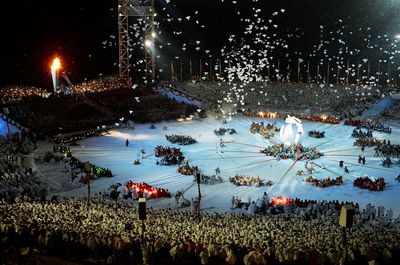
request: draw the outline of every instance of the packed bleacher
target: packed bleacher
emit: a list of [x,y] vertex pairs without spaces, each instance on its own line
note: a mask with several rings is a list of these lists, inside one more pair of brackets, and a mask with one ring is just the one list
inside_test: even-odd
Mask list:
[[38,176],[26,162],[30,159],[26,157],[33,151],[35,146],[33,142],[14,136],[15,137],[8,138],[0,137],[0,200],[4,200],[8,202],[14,202],[25,201],[35,199],[45,199],[47,191],[46,187],[40,180]]
[[382,117],[384,120],[397,121],[397,122],[400,121],[400,103],[398,103],[396,104],[390,108],[386,110],[382,113]]
[[[48,94],[44,97],[41,93],[42,89],[27,89],[23,87],[13,88],[1,88],[0,93],[0,111],[7,107],[8,117],[41,136],[48,136],[52,137],[61,134],[80,131],[84,134],[88,130],[92,130],[99,127],[125,123],[129,120],[140,122],[154,122],[162,120],[176,119],[194,112],[196,107],[182,104],[154,92],[148,87],[138,87],[134,90],[118,78],[112,76],[109,77],[82,83],[72,88],[76,92],[71,94]],[[27,93],[31,90],[35,92]]]
[[345,243],[342,228],[338,225],[339,213],[341,204],[336,201],[311,201],[293,200],[291,204],[279,206],[279,214],[271,214],[252,216],[237,214],[202,213],[200,219],[192,216],[191,212],[171,209],[154,210],[148,209],[143,240],[141,238],[142,226],[138,218],[138,209],[122,202],[114,202],[102,199],[81,200],[75,199],[65,199],[60,201],[46,202],[27,202],[11,204],[1,201],[0,208],[2,215],[0,221],[1,247],[18,249],[35,248],[38,252],[65,257],[79,259],[91,256],[109,264],[126,264],[139,263],[143,260],[157,264],[174,264],[188,262],[202,264],[338,264],[344,252],[348,264],[366,264],[370,261],[381,262],[380,264],[395,264],[399,261],[400,241],[400,218],[394,219],[392,210],[369,205],[364,209],[355,208],[353,227],[348,229]]
[[371,106],[376,100],[381,98],[383,89],[352,85],[339,85],[307,83],[282,83],[278,82],[264,83],[252,83],[245,86],[238,84],[231,84],[219,82],[208,82],[192,81],[194,82],[175,83],[173,88],[186,94],[192,95],[210,103],[212,103],[212,107],[217,108],[217,104],[226,105],[227,101],[232,104],[237,104],[237,110],[243,109],[247,111],[280,111],[283,113],[297,113],[329,114],[335,116],[349,117],[357,115],[362,111]]
[[127,82],[116,75],[111,75],[109,76],[105,76],[98,79],[87,81],[85,81],[79,84],[73,85],[70,89],[77,93],[97,93],[99,92],[125,88],[127,87]]
[[0,91],[0,105],[5,105],[5,104],[21,102],[23,100],[27,98],[38,97],[42,97],[47,96],[47,93],[45,89],[35,87],[23,86],[9,86],[11,87],[1,88]]

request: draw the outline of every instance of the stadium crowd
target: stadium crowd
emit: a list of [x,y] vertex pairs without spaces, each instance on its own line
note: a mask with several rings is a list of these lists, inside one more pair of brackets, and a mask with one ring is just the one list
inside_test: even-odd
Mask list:
[[281,206],[280,214],[274,215],[271,210],[262,215],[224,214],[203,212],[200,220],[192,216],[191,212],[169,209],[155,210],[149,208],[145,224],[144,241],[142,241],[142,226],[138,218],[138,211],[135,206],[124,201],[112,201],[105,197],[97,197],[90,200],[70,199],[62,199],[55,201],[45,201],[46,189],[32,170],[26,167],[23,158],[35,148],[33,142],[14,137],[9,139],[2,138],[0,148],[1,153],[0,168],[1,172],[0,207],[1,216],[0,223],[1,249],[18,251],[22,249],[30,251],[34,249],[42,253],[79,259],[89,256],[114,264],[135,261],[139,263],[142,259],[164,262],[178,263],[187,260],[203,264],[222,262],[229,264],[275,264],[288,262],[292,264],[337,264],[345,250],[347,262],[354,263],[364,263],[374,259],[387,264],[396,263],[400,257],[400,218],[394,219],[391,209],[386,212],[379,206],[377,211],[371,204],[364,209],[355,208],[353,228],[347,230],[347,249],[338,222],[340,206],[338,202],[294,200],[289,206]]
[[6,108],[8,113],[7,117],[24,127],[29,128],[42,138],[55,136],[59,134],[81,131],[83,132],[105,126],[126,123],[129,119],[138,122],[156,122],[162,120],[176,119],[194,112],[196,108],[177,102],[144,87],[139,87],[134,90],[117,78],[109,77],[84,83],[71,88],[79,93],[65,94],[61,93],[53,94],[44,97],[37,93],[27,93],[31,90],[22,87],[9,89],[3,87],[0,91],[0,112]]
[[32,170],[32,168],[28,167],[26,160],[29,160],[25,157],[31,153],[35,146],[32,141],[22,140],[18,137],[8,138],[0,137],[0,200],[4,200],[8,202],[18,202],[22,200],[24,201],[34,199],[45,199],[47,190],[44,184],[40,181],[38,176]]
[[381,98],[383,91],[376,88],[372,88],[361,86],[349,85],[345,86],[341,85],[306,83],[283,83],[279,82],[263,83],[252,83],[246,86],[242,86],[238,84],[232,84],[216,82],[193,82],[174,83],[174,88],[186,94],[192,95],[211,104],[215,109],[219,103],[223,105],[232,98],[231,104],[237,104],[237,109],[244,109],[248,111],[279,111],[283,113],[312,113],[318,115],[323,114],[327,114],[346,117],[355,116],[365,109],[372,105],[375,100]]
[[[149,208],[145,232],[138,218],[138,209],[131,204],[99,198],[89,200],[65,199],[58,201],[45,201],[46,189],[34,172],[23,163],[24,157],[34,149],[34,144],[28,140],[0,138],[0,249],[29,247],[51,254],[80,257],[87,255],[95,256],[110,263],[119,264],[140,257],[151,259],[171,259],[175,262],[194,259],[203,264],[221,261],[231,264],[272,264],[277,263],[304,264],[337,264],[345,250],[346,260],[355,264],[376,260],[389,264],[396,264],[400,258],[400,217],[393,219],[393,212],[380,210],[377,215],[371,206],[361,210],[356,208],[353,227],[347,230],[346,241],[338,224],[339,212],[338,204],[334,202],[306,202],[282,207],[282,213],[251,216],[236,214],[203,213],[200,220],[192,216],[190,212],[171,209],[154,210]],[[244,109],[267,109],[304,112],[307,108],[314,113],[329,113],[344,115],[354,114],[371,104],[373,100],[381,97],[381,91],[356,87],[331,87],[327,85],[272,83],[253,90],[249,87],[243,88],[248,95],[244,99]],[[74,96],[61,96],[52,100],[51,106],[41,106],[41,92],[33,87],[32,91],[2,90],[2,104],[8,104],[11,114],[23,120],[39,132],[44,123],[35,123],[37,112],[48,118],[45,123],[64,127],[71,116],[59,114],[65,112],[80,118],[86,112],[89,126],[101,125],[100,117],[91,112],[91,102],[85,105]],[[206,83],[187,83],[179,89],[217,104],[231,88],[228,84]],[[110,86],[100,87],[100,83],[90,81],[74,88],[83,92],[113,93],[119,86],[115,79]],[[75,130],[87,129],[82,125],[71,123],[70,127]],[[24,108],[15,104],[25,97],[32,98],[24,102]],[[104,98],[100,93],[92,98],[96,101]],[[149,101],[156,107],[161,100],[154,102],[150,96]],[[117,110],[127,113],[125,104]],[[70,103],[78,108],[65,109]],[[348,110],[342,106],[356,107]],[[258,100],[263,92],[263,101]]]
[[1,88],[0,91],[0,105],[2,105],[19,102],[26,98],[33,97],[42,97],[46,95],[47,94],[45,90],[41,88],[25,86],[9,86],[11,87]]
[[127,87],[127,82],[122,79],[116,75],[111,75],[109,76],[105,76],[98,79],[87,81],[85,81],[79,84],[72,86],[71,88],[74,92],[83,93],[97,93],[99,92],[125,88]]
[[347,239],[345,243],[338,221],[340,205],[334,202],[321,201],[317,202],[310,201],[301,205],[283,206],[282,214],[274,215],[270,214],[253,216],[238,214],[203,213],[200,220],[193,217],[190,212],[171,209],[148,210],[144,232],[138,217],[138,212],[136,208],[126,204],[98,198],[90,200],[66,199],[50,202],[26,202],[11,204],[1,201],[0,208],[2,215],[0,222],[1,243],[21,247],[32,247],[51,254],[82,256],[93,255],[110,263],[119,264],[128,259],[141,256],[140,247],[146,259],[173,259],[176,264],[187,258],[192,261],[199,260],[203,264],[212,263],[213,260],[233,264],[271,264],[287,262],[291,264],[338,264],[344,252],[348,262],[360,264],[373,260],[386,262],[391,265],[399,258],[400,242],[400,218],[393,219],[393,212],[380,209],[378,213],[369,205],[363,211],[355,207],[354,226],[347,230]]
[[384,120],[397,121],[397,122],[400,121],[400,105],[398,102],[397,104],[393,106],[393,107],[386,110],[382,113],[382,117]]

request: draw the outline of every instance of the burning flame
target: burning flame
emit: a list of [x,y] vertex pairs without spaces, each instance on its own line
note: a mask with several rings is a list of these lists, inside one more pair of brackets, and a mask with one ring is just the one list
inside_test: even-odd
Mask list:
[[278,197],[273,197],[272,200],[272,204],[275,205],[288,205],[291,201],[291,199],[287,197],[277,196]]
[[51,69],[57,70],[61,68],[61,63],[59,58],[57,56],[53,61],[52,66],[51,64]]

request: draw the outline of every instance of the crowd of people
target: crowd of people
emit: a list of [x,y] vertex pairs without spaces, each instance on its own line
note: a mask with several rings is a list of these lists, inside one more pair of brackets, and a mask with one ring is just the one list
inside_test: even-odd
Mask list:
[[390,108],[386,109],[381,115],[381,118],[388,121],[400,121],[400,104],[398,103],[396,104]]
[[18,86],[9,86],[11,87],[1,88],[0,91],[0,101],[1,99],[0,105],[4,105],[8,104],[21,102],[23,99],[33,97],[42,97],[47,95],[48,93],[44,89],[36,87]]
[[383,191],[383,190],[385,186],[385,179],[383,178],[372,179],[368,177],[358,177],[353,181],[353,185],[358,187],[362,189],[367,189],[371,191]]
[[243,209],[247,211],[252,214],[265,214],[268,208],[271,204],[271,203],[268,196],[266,192],[264,192],[264,195],[260,198],[254,201],[249,197],[247,201],[243,199],[238,196],[233,196],[231,200],[232,206],[231,210],[232,209]]
[[359,146],[363,149],[365,147],[375,147],[374,150],[375,151],[374,155],[375,157],[382,156],[386,157],[399,158],[400,156],[400,145],[398,144],[392,144],[389,140],[385,139],[381,140],[376,138],[358,138],[354,143],[355,146]]
[[269,112],[244,112],[244,115],[249,116],[253,116],[267,118],[276,118],[283,117],[287,115],[295,116],[300,119],[304,120],[308,120],[316,122],[320,122],[334,124],[339,124],[341,120],[341,118],[323,115],[318,115],[302,114],[296,113],[290,112],[292,113],[284,112],[278,113],[278,112],[266,114],[264,114]]
[[390,140],[378,140],[377,144],[376,142],[375,152],[374,156],[383,156],[388,157],[399,158],[400,156],[400,145],[398,144],[392,144],[391,145]]
[[270,180],[264,181],[266,180],[262,179],[258,176],[257,177],[246,175],[240,175],[238,174],[234,176],[229,178],[229,181],[233,184],[239,186],[254,186],[258,187],[265,186],[272,186],[273,184],[274,183]]
[[[34,132],[41,138],[54,137],[60,134],[63,136],[73,132],[81,132],[80,134],[63,137],[66,139],[79,140],[80,136],[87,136],[95,134],[104,127],[123,125],[129,120],[137,122],[156,122],[162,120],[176,119],[195,112],[197,107],[180,103],[154,92],[149,88],[141,86],[133,89],[118,79],[110,77],[83,83],[75,87],[75,93],[48,93],[45,97],[38,93],[27,93],[32,90],[21,87],[9,89],[5,88],[0,89],[0,113],[6,108],[10,119]],[[138,98],[139,102],[134,98]]]
[[[68,199],[52,202],[38,202],[31,199],[45,200],[46,188],[31,169],[23,166],[23,156],[33,151],[33,143],[26,141],[12,141],[1,138],[0,153],[0,208],[2,215],[0,222],[0,246],[14,245],[18,247],[31,246],[50,253],[62,255],[61,248],[66,254],[83,255],[89,254],[98,256],[117,264],[130,255],[129,251],[143,247],[148,253],[159,253],[166,258],[172,257],[176,261],[193,256],[204,264],[219,260],[232,264],[241,259],[247,264],[255,257],[264,264],[270,261],[301,263],[314,261],[336,263],[345,249],[338,224],[339,209],[336,203],[295,200],[290,207],[283,206],[282,215],[249,216],[232,214],[217,214],[203,213],[200,221],[187,212],[168,209],[158,210],[149,209],[145,242],[140,245],[142,228],[137,218],[137,209],[131,205],[100,199],[92,199],[84,202],[77,199]],[[370,104],[367,98],[378,98],[381,94],[367,88],[343,87],[336,88],[311,84],[291,84],[291,88],[286,84],[262,84],[262,92],[269,93],[264,102],[258,105],[260,91],[249,88],[245,106],[254,109],[265,107],[276,109],[287,107],[294,111],[308,109],[312,111],[337,114],[343,110],[343,106],[355,106],[349,103],[357,102],[357,107],[348,111],[357,111]],[[348,231],[347,258],[352,261],[389,260],[400,256],[400,219],[392,220],[392,214],[374,216],[372,209],[360,211],[356,208],[354,227]],[[286,147],[282,144],[266,148],[262,153],[282,159],[314,159],[322,155],[316,149],[299,146]],[[152,187],[145,183],[129,183],[125,186],[133,196],[170,197],[168,190]],[[84,83],[73,88],[83,93],[118,89],[118,81],[109,80],[111,85],[105,85],[106,81]],[[229,180],[236,185],[272,186],[272,182],[244,175],[237,175]],[[384,179],[374,180],[359,178],[354,181],[354,185],[372,190],[384,190]],[[375,144],[378,155],[400,155],[398,146],[376,140]],[[194,91],[202,96],[213,95],[225,96],[224,91],[213,90],[214,82],[206,92],[202,90],[203,83],[191,83]],[[196,142],[192,137],[180,135],[166,135],[166,139],[174,143],[189,144]],[[201,170],[186,163],[177,168],[179,173],[196,176]],[[175,157],[178,149],[155,147],[160,157],[170,153]],[[323,187],[332,183],[336,184],[344,180],[310,180],[317,186]],[[208,176],[200,174],[200,182],[206,184],[219,180],[218,175]],[[6,103],[12,102],[25,96],[11,93]],[[26,96],[42,96],[38,91],[31,93]],[[221,84],[222,88],[230,89],[228,84]],[[67,95],[71,101],[76,102],[76,98]],[[329,102],[334,96],[341,99]],[[97,172],[98,168],[91,165],[93,171]],[[277,88],[283,88],[278,94]],[[368,97],[363,93],[371,93]]]
[[[381,165],[384,167],[389,168],[394,164],[396,164],[395,161],[394,163],[390,157],[385,157],[385,158],[381,160]],[[400,167],[400,160],[398,161],[397,161],[397,165],[399,165]]]
[[325,136],[325,131],[322,131],[312,130],[308,132],[310,137],[317,138],[324,138]]
[[274,136],[276,131],[277,132],[280,130],[275,125],[270,123],[264,124],[264,122],[252,122],[250,126],[250,132],[254,134],[257,133],[261,134],[265,139],[268,139]]
[[[67,256],[72,254],[76,258],[94,254],[99,260],[107,260],[111,263],[118,264],[143,256],[155,260],[159,259],[170,260],[178,263],[185,259],[205,264],[221,261],[231,264],[245,262],[245,264],[264,264],[288,262],[292,264],[337,264],[344,253],[348,262],[366,263],[371,260],[383,261],[393,265],[398,260],[400,248],[400,219],[393,219],[393,214],[373,215],[371,207],[363,210],[355,208],[353,228],[347,230],[346,243],[342,235],[342,230],[338,224],[340,205],[334,202],[312,201],[297,204],[298,200],[294,200],[293,207],[283,206],[282,214],[272,215],[247,216],[240,214],[203,213],[200,219],[193,217],[190,212],[168,209],[155,210],[148,209],[144,232],[138,217],[138,208],[121,203],[95,199],[82,201],[75,199],[66,199],[61,201],[47,202],[29,202],[10,204],[1,201],[0,206],[3,217],[0,221],[0,232],[3,239],[0,243],[4,246],[31,247],[47,253]],[[253,254],[263,258],[263,263],[246,263]]]
[[296,117],[302,120],[307,120],[315,122],[320,122],[332,124],[338,124],[341,122],[341,118],[331,116],[321,115],[306,115],[302,114],[304,115],[296,115]]
[[346,125],[350,125],[355,126],[358,128],[365,128],[369,130],[380,131],[380,132],[391,133],[391,128],[382,124],[369,119],[365,120],[361,120],[349,118],[350,119],[345,120],[344,124]]
[[171,87],[170,85],[169,88],[174,90],[185,95],[189,95],[195,99],[201,101],[204,106],[212,107],[216,107],[216,101],[222,97],[222,90],[216,88],[218,87],[217,83],[213,82],[200,82],[194,81],[196,82],[182,82],[184,83],[178,82],[174,83]]
[[0,200],[4,200],[8,202],[16,202],[36,199],[37,200],[45,200],[48,191],[44,183],[42,183],[36,171],[34,173],[31,166],[29,163],[28,155],[32,152],[35,147],[34,143],[28,140],[24,140],[17,136],[8,138],[0,137]]
[[[216,185],[214,184],[222,183],[223,181],[222,177],[218,174],[211,175],[207,175],[202,173],[200,175],[200,184],[209,185]],[[193,181],[197,182],[197,178],[196,175]]]
[[178,169],[177,167],[177,172],[183,175],[190,175],[194,176],[198,173],[200,173],[200,168],[199,170],[198,166],[192,166],[190,165],[188,160],[186,160],[183,164],[179,165]]
[[352,134],[351,136],[355,138],[373,138],[373,131],[369,129],[366,131],[360,130],[362,129],[356,130],[358,129],[353,129]]
[[224,182],[223,181],[222,177],[220,175],[220,169],[218,168],[215,169],[215,174],[213,175],[207,175],[201,172],[201,171],[198,166],[191,166],[187,160],[186,161],[186,162],[182,164],[181,163],[177,169],[177,172],[183,175],[188,176],[192,176],[194,177],[193,181],[200,183],[198,184],[212,185],[220,183]]
[[98,126],[113,123],[118,118],[112,117],[101,110],[96,106],[75,95],[69,95],[57,94],[49,98],[31,97],[24,98],[22,102],[6,105],[9,111],[9,117],[16,121],[26,128],[28,128],[42,138],[70,132],[93,130]]
[[377,100],[381,98],[383,91],[379,89],[365,86],[304,83],[285,83],[279,82],[259,83],[255,82],[244,86],[240,84],[219,82],[204,82],[199,81],[193,82],[174,83],[174,88],[186,94],[193,95],[205,101],[209,102],[211,108],[216,108],[220,105],[237,104],[238,111],[242,108],[249,112],[253,112],[257,113],[263,111],[267,113],[274,112],[306,114],[309,112],[317,117],[323,114],[343,117],[341,118],[353,117],[360,114],[364,110],[371,106]]
[[197,143],[197,140],[192,137],[193,136],[187,135],[178,135],[172,134],[174,135],[165,135],[166,139],[170,142],[176,144],[174,143],[181,145],[188,145],[192,144]]
[[276,157],[278,159],[309,159],[313,160],[318,158],[324,154],[318,152],[316,148],[314,147],[309,148],[302,145],[294,145],[286,146],[282,143],[280,144],[276,144],[272,146],[268,146],[268,147],[260,151],[260,152],[265,154],[268,156]]
[[88,81],[85,81],[79,84],[73,85],[73,86],[69,88],[76,93],[97,93],[102,91],[106,91],[124,88],[128,86],[125,80],[116,75],[111,75],[109,76],[104,76],[100,78]]
[[304,179],[305,182],[308,182],[312,184],[313,186],[322,188],[327,187],[329,187],[335,185],[342,185],[343,183],[343,177],[341,176],[335,177],[337,178],[331,179],[330,177],[323,179],[319,179],[313,178],[311,175]]
[[155,150],[155,157],[159,158],[160,157],[162,158],[161,161],[157,161],[157,164],[164,165],[172,165],[181,164],[184,160],[185,156],[184,158],[182,151],[178,148],[165,146],[166,147],[161,146],[157,146],[154,150]]
[[215,128],[214,133],[218,136],[222,136],[226,134],[232,135],[237,133],[235,129],[231,128],[219,128],[218,130],[216,129]]

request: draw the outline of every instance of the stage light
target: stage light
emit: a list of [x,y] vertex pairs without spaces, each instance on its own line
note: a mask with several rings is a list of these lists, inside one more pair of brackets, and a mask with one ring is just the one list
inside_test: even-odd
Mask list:
[[154,39],[156,37],[156,33],[154,32],[152,32],[151,35]]
[[145,40],[145,46],[147,47],[151,47],[153,44],[154,43],[150,40]]

